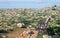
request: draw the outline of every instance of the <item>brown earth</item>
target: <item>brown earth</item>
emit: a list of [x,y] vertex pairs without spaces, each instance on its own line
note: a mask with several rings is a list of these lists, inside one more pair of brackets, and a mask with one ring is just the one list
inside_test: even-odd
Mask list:
[[6,38],[37,38],[37,36],[38,32],[35,30],[31,30],[35,33],[30,36],[31,35],[27,33],[27,29],[23,28],[18,28],[16,29],[15,30],[11,32],[6,35]]

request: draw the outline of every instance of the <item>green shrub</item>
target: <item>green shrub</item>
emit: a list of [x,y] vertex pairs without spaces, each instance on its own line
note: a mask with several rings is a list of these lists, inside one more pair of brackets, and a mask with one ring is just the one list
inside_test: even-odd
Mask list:
[[42,34],[38,34],[37,38],[42,38]]
[[12,19],[9,19],[7,22],[8,25],[14,24],[16,22]]
[[55,15],[50,16],[53,18],[54,18],[57,16]]
[[53,38],[60,38],[60,36],[56,35],[54,35]]
[[56,23],[60,25],[60,19],[59,19],[55,21],[57,22]]
[[18,20],[18,22],[23,23],[27,26],[30,25],[30,21],[25,19],[26,18],[19,17]]
[[8,31],[4,30],[0,30],[0,33],[8,33]]

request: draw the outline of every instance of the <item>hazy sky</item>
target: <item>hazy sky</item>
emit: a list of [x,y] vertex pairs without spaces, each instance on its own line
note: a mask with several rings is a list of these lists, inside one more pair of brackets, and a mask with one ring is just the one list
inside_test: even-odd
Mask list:
[[0,0],[0,8],[41,8],[50,6],[54,6],[55,5],[60,6],[60,0]]

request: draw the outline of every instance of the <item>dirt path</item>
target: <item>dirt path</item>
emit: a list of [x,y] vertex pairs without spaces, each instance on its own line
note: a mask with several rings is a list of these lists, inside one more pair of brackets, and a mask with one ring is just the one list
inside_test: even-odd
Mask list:
[[38,33],[37,31],[33,30],[34,34],[31,36],[28,34],[26,30],[28,29],[20,28],[18,28],[16,29],[10,33],[8,35],[7,33],[7,38],[36,38]]

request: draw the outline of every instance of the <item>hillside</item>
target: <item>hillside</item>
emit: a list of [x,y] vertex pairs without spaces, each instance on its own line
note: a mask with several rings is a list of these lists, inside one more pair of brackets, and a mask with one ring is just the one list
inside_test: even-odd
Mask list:
[[[60,18],[60,8],[59,10],[60,7],[58,6],[56,7],[49,7],[41,9],[21,9],[23,8],[17,9],[10,9],[4,10],[0,10],[0,29],[4,29],[16,27],[16,24],[20,22],[20,20],[26,20],[30,22],[31,23],[27,25],[34,25],[32,26],[36,25],[39,20],[45,18],[47,16],[51,16],[51,18],[53,18],[55,20],[59,18]],[[54,9],[55,9],[55,10],[54,11]]]
[[30,9],[32,8],[28,9],[24,9],[22,8],[16,9],[18,8],[12,9],[0,10],[0,30],[4,30],[13,29],[17,28],[17,24],[20,23],[24,23],[26,26],[27,27],[31,25],[31,26],[35,28],[40,20],[44,20],[48,15],[51,19],[51,20],[48,25],[53,26],[55,26],[60,27],[60,6],[55,6],[57,7],[52,6],[54,7],[48,7],[40,9]]

